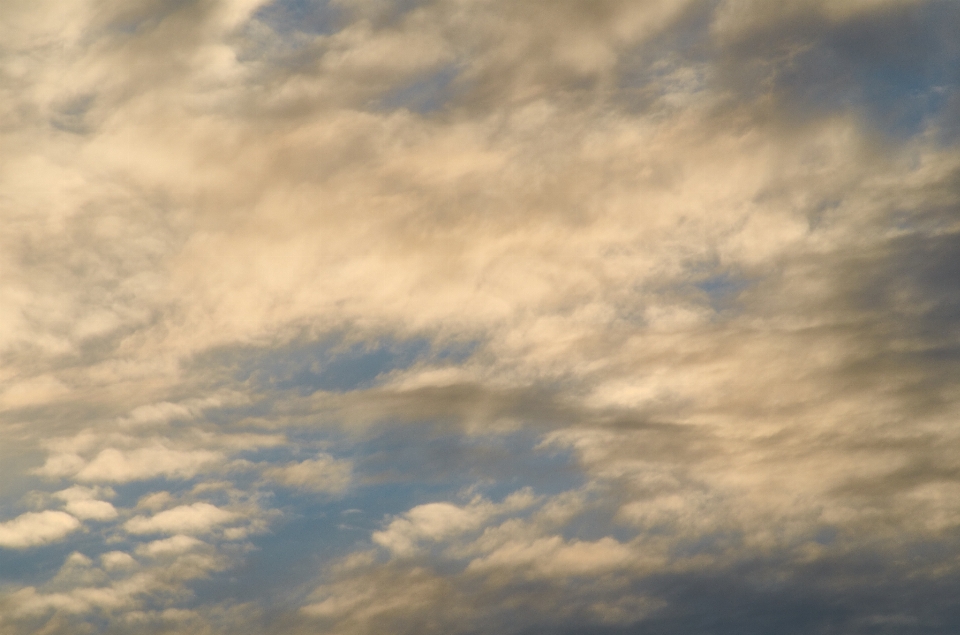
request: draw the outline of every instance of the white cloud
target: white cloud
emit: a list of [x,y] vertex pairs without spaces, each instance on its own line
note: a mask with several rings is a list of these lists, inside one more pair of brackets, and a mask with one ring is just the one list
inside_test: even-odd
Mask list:
[[316,458],[287,464],[282,466],[273,466],[266,468],[263,472],[265,477],[287,486],[309,491],[336,493],[341,493],[350,485],[352,478],[352,462],[345,460],[337,459],[327,454],[320,454]]
[[39,475],[55,478],[73,475],[84,467],[86,462],[80,455],[73,453],[57,453],[49,456],[42,467],[36,469],[35,473]]
[[386,529],[372,533],[372,540],[397,555],[404,556],[414,554],[422,542],[439,542],[481,528],[489,519],[497,515],[526,508],[537,500],[529,490],[521,490],[510,495],[500,504],[495,504],[478,496],[467,505],[461,507],[447,502],[429,503],[412,508],[401,517],[392,520]]
[[143,508],[155,512],[169,505],[174,499],[172,495],[166,491],[158,491],[143,496],[137,503],[137,508]]
[[222,461],[224,457],[221,453],[207,450],[177,450],[158,445],[127,451],[111,448],[102,451],[74,475],[76,479],[85,482],[106,482],[121,483],[163,476],[170,478],[191,478],[201,471]]
[[118,419],[120,425],[126,427],[136,427],[168,423],[175,420],[193,420],[202,416],[205,411],[209,409],[245,403],[247,399],[241,394],[228,392],[207,397],[190,399],[179,402],[164,401],[138,406],[133,409],[125,416]]
[[389,549],[393,552],[402,555],[411,554],[415,549],[418,541],[422,539],[434,541],[478,528],[491,514],[490,507],[480,505],[461,507],[448,503],[431,503],[412,508],[404,517],[392,521],[385,530],[376,532],[371,536],[374,542]]
[[124,525],[124,529],[130,533],[135,534],[167,533],[172,534],[199,534],[208,533],[215,530],[218,526],[229,523],[239,518],[238,514],[217,507],[208,503],[199,502],[191,505],[183,505],[160,512],[151,517],[136,516],[127,521]]
[[81,519],[88,519],[102,521],[110,520],[117,517],[118,513],[112,504],[106,501],[92,500],[76,500],[74,501],[69,501],[65,506],[66,511]]
[[194,537],[180,534],[168,538],[162,539],[143,544],[137,547],[137,554],[154,558],[161,557],[175,556],[198,548],[206,543]]
[[112,492],[98,488],[89,488],[81,486],[75,486],[55,493],[54,496],[66,502],[65,509],[77,518],[104,521],[117,517],[118,513],[112,504],[106,501],[96,499],[96,497],[105,494],[112,494]]
[[0,547],[19,549],[40,545],[61,540],[80,527],[80,522],[73,516],[64,512],[47,510],[40,512],[28,512],[8,521],[0,523]]
[[198,408],[186,405],[167,402],[162,402],[140,406],[131,411],[128,416],[122,419],[121,423],[128,425],[140,425],[158,423],[165,423],[170,420],[177,419],[191,420],[198,414]]
[[121,570],[125,570],[133,568],[138,564],[134,558],[127,553],[122,551],[113,551],[102,554],[100,558],[103,568],[108,571]]

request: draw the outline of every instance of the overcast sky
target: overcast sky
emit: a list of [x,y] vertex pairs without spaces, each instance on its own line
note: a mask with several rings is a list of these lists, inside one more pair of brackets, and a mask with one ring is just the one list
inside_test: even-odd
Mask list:
[[945,0],[4,0],[0,5],[0,634],[628,635],[957,634],[960,627],[960,2]]

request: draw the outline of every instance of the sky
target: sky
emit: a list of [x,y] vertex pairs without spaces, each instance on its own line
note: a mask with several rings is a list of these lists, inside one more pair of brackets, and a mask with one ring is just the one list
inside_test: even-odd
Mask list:
[[960,627],[960,9],[954,0],[68,0],[4,0],[0,5],[0,635],[164,634],[497,635],[804,635],[956,634]]

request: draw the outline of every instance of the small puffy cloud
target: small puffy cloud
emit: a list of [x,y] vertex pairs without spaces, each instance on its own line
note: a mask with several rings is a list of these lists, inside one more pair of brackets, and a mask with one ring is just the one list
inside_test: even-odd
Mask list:
[[169,505],[174,500],[172,495],[166,491],[158,491],[146,495],[140,498],[137,504],[137,508],[147,509],[151,511],[155,512]]
[[263,471],[265,477],[286,486],[309,491],[332,493],[339,493],[345,490],[351,483],[353,466],[351,462],[346,460],[339,460],[327,454],[320,454],[317,458],[299,462],[295,462],[280,466],[270,467]]
[[96,499],[95,497],[101,494],[100,488],[89,488],[81,486],[74,486],[55,493],[54,496],[66,502],[65,509],[77,518],[103,521],[115,518],[119,514],[112,504],[106,501]]
[[412,552],[417,541],[423,539],[435,541],[450,536],[478,528],[490,515],[490,510],[477,505],[465,507],[461,507],[448,503],[430,503],[413,508],[402,518],[393,520],[386,530],[375,532],[372,537],[373,541],[399,554]]
[[206,450],[177,450],[158,445],[125,452],[114,448],[103,449],[92,461],[77,472],[74,478],[86,482],[108,482],[121,483],[163,476],[170,478],[191,478],[205,468],[222,461],[223,457],[222,453]]
[[186,405],[167,402],[163,402],[136,407],[128,416],[119,421],[124,425],[140,425],[158,423],[164,423],[168,421],[179,419],[191,419],[196,416],[197,410]]
[[104,488],[100,487],[88,487],[76,485],[54,493],[54,497],[67,502],[82,500],[88,500],[103,497],[111,497],[115,496],[115,492],[109,487]]
[[138,555],[156,558],[175,556],[191,551],[205,544],[204,542],[194,537],[180,534],[168,538],[162,539],[143,544],[137,547],[136,551]]
[[29,512],[21,515],[12,520],[0,524],[0,547],[19,549],[40,545],[60,540],[80,527],[80,520],[65,512],[48,510],[40,512]]
[[93,500],[77,500],[75,501],[70,501],[65,505],[65,509],[70,513],[81,519],[104,521],[113,519],[119,514],[111,503],[105,501]]
[[123,570],[133,568],[137,566],[136,560],[126,552],[120,551],[111,551],[101,555],[100,559],[103,567],[106,571]]
[[219,526],[233,521],[239,518],[237,514],[217,507],[208,503],[199,502],[191,505],[183,505],[158,513],[151,517],[137,516],[127,521],[123,526],[129,533],[136,534],[166,533],[173,534],[198,534],[209,533]]
[[86,462],[80,455],[70,452],[61,452],[48,456],[43,466],[33,472],[39,475],[53,478],[57,478],[69,476],[75,474],[84,467]]
[[243,402],[245,398],[241,395],[233,393],[219,395],[203,398],[191,399],[181,402],[163,401],[139,406],[130,411],[127,416],[117,419],[122,426],[133,427],[165,423],[177,420],[190,420],[200,418],[205,410]]
[[253,450],[261,448],[282,446],[287,442],[286,437],[281,434],[236,433],[211,437],[210,441],[218,446],[228,450],[235,451]]
[[221,462],[224,457],[220,452],[202,449],[186,450],[171,449],[159,442],[149,446],[128,450],[113,448],[102,449],[89,463],[79,453],[68,451],[56,452],[48,457],[44,465],[33,472],[39,475],[54,478],[70,477],[82,482],[94,483],[101,482],[122,483],[164,476],[168,478],[191,478],[204,469]]
[[397,555],[409,555],[415,552],[421,542],[436,542],[479,529],[491,518],[501,513],[520,510],[533,504],[536,499],[530,491],[525,489],[508,496],[501,504],[496,504],[482,498],[478,497],[465,506],[459,506],[445,502],[424,504],[413,508],[401,517],[392,520],[385,530],[374,532],[372,540]]
[[72,552],[65,560],[61,571],[77,568],[83,568],[90,567],[94,562],[86,555],[80,552]]

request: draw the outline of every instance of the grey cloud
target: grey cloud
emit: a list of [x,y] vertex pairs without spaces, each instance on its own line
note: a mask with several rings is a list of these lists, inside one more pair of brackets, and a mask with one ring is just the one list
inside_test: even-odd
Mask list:
[[[957,264],[960,247],[960,235],[950,226],[941,230],[911,232],[890,241],[882,260],[873,272],[862,272],[862,276],[869,276],[859,298],[866,309],[879,313],[892,322],[891,327],[899,326],[902,331],[896,335],[920,339],[930,348],[923,352],[935,356],[941,351],[949,356],[950,349],[956,346],[960,321],[960,269]],[[945,213],[943,220],[949,222],[951,214]],[[960,199],[960,187],[956,195]]]
[[[504,572],[487,578],[451,575],[448,567],[382,565],[358,554],[329,584],[320,588],[304,612],[312,620],[335,632],[364,633],[386,628],[398,631],[471,633],[489,629],[523,634],[545,628],[562,632],[619,633],[656,632],[686,632],[692,628],[707,628],[714,632],[804,632],[837,629],[853,632],[898,632],[909,627],[948,633],[956,618],[949,609],[953,578],[936,570],[943,549],[952,550],[953,540],[869,549],[852,536],[838,539],[823,531],[792,550],[724,563],[723,552],[737,542],[737,536],[705,538],[689,543],[687,556],[700,563],[689,569],[680,565],[674,572],[604,577],[581,585],[553,586],[557,580],[536,582]],[[537,607],[536,626],[528,626],[531,607]],[[374,597],[397,600],[371,606],[368,601]],[[702,557],[712,553],[720,558],[711,565]],[[429,612],[433,621],[420,621]],[[890,593],[894,603],[883,600]]]
[[957,614],[950,606],[949,591],[956,583],[952,577],[926,576],[910,578],[884,555],[860,552],[809,564],[789,564],[787,576],[775,561],[758,561],[712,575],[696,575],[655,578],[643,589],[650,593],[656,587],[669,598],[668,609],[628,628],[596,629],[596,633],[676,633],[692,628],[705,628],[716,633],[752,632],[809,632],[838,630],[854,633],[895,633],[917,630],[934,633],[948,632],[956,627]]
[[851,109],[863,113],[879,133],[900,137],[914,133],[935,117],[941,106],[940,90],[955,90],[958,78],[953,61],[958,54],[953,37],[948,36],[959,18],[955,7],[949,2],[892,3],[875,11],[855,12],[839,20],[818,3],[797,3],[798,10],[783,12],[780,16],[767,12],[768,21],[759,21],[759,28],[743,30],[731,40],[725,41],[724,51],[728,57],[722,71],[732,87],[755,99],[770,95],[776,100],[777,110],[795,120],[803,120]]

